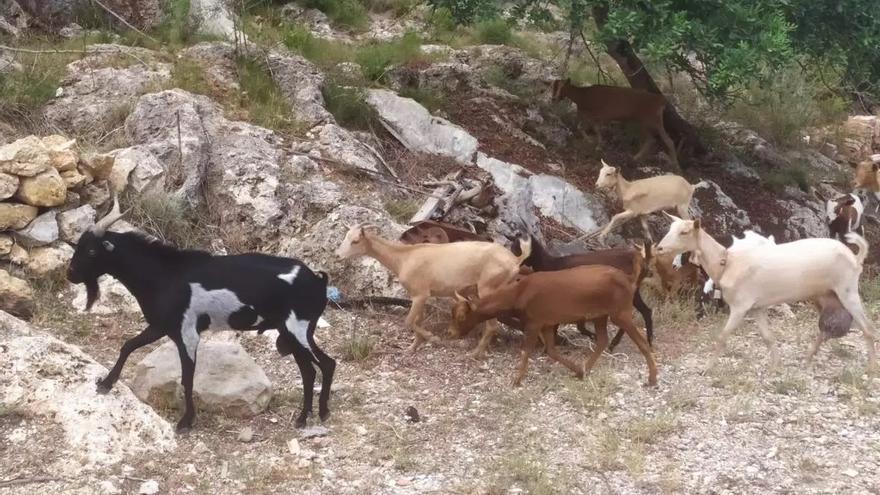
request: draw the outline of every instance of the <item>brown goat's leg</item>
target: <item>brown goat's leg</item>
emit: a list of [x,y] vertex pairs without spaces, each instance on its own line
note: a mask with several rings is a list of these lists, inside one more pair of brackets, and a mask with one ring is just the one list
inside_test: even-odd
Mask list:
[[561,354],[556,347],[554,338],[558,325],[556,326],[546,326],[541,329],[541,334],[546,347],[546,352],[550,357],[573,371],[578,378],[583,378],[583,368],[570,359]]
[[593,351],[588,358],[583,367],[584,375],[589,374],[599,357],[605,350],[608,344],[607,326],[608,316],[603,316],[593,320],[596,334],[596,345]]
[[642,129],[641,135],[642,137],[643,143],[638,152],[634,156],[634,160],[639,161],[643,160],[649,153],[653,147],[655,140],[653,136],[648,130]]
[[663,142],[667,149],[667,151],[672,162],[676,169],[680,169],[677,153],[674,143],[666,131],[663,121],[663,110],[661,107],[657,120],[656,131],[660,138]]
[[520,386],[527,372],[529,359],[533,349],[538,339],[541,327],[533,324],[527,324],[525,336],[521,352],[520,360],[515,377],[512,382],[513,386]]
[[474,359],[482,359],[485,355],[489,345],[490,345],[495,334],[497,333],[499,324],[497,320],[493,319],[485,322],[483,333],[477,347],[470,352],[468,356]]
[[405,321],[406,325],[412,329],[415,335],[415,339],[412,345],[409,349],[409,352],[415,352],[424,340],[435,342],[434,341],[440,340],[420,326],[423,318],[425,306],[428,296],[414,296],[412,299],[412,305]]
[[636,345],[645,358],[648,368],[649,375],[647,384],[650,386],[657,386],[657,373],[656,364],[651,350],[647,342],[635,326],[632,320],[631,310],[626,310],[611,317],[612,321],[627,333]]

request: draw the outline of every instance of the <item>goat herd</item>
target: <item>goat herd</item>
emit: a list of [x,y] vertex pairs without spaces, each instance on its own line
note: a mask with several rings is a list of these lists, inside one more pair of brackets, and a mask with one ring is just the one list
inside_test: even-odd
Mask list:
[[[342,258],[373,257],[396,276],[413,301],[405,322],[414,331],[413,351],[426,341],[439,340],[422,326],[425,306],[429,296],[456,298],[448,333],[460,338],[485,321],[484,333],[473,353],[476,357],[484,354],[500,321],[522,330],[526,334],[513,384],[520,384],[526,373],[529,357],[540,337],[549,356],[583,377],[608,347],[607,321],[620,327],[611,347],[625,334],[635,343],[648,365],[648,385],[657,384],[657,371],[651,348],[654,333],[651,311],[638,293],[651,256],[690,253],[690,262],[703,267],[731,309],[712,362],[723,352],[725,339],[740,325],[746,313],[753,310],[774,366],[778,358],[773,333],[767,325],[767,308],[779,303],[812,300],[821,308],[819,335],[809,355],[811,359],[825,338],[843,335],[853,322],[864,334],[871,366],[875,360],[873,325],[865,315],[859,293],[859,278],[869,245],[855,232],[841,233],[856,251],[831,238],[813,238],[780,244],[751,232],[726,249],[687,214],[694,187],[679,176],[669,175],[629,182],[604,161],[596,187],[616,189],[624,208],[602,231],[603,237],[618,222],[638,215],[646,228],[645,214],[674,208],[682,218],[672,216],[669,231],[659,243],[637,248],[617,248],[561,257],[550,255],[535,238],[519,239],[510,249],[486,240],[458,240],[442,234],[440,241],[408,243],[382,238],[374,225],[351,226],[335,253]],[[314,341],[314,331],[327,303],[328,274],[311,270],[300,260],[255,253],[217,257],[201,251],[178,249],[134,233],[116,233],[107,229],[123,216],[115,199],[112,210],[80,238],[68,271],[69,281],[86,284],[88,310],[99,296],[98,278],[106,273],[121,281],[137,300],[148,326],[139,334],[125,342],[111,371],[98,382],[98,393],[107,393],[118,379],[127,357],[134,351],[167,335],[176,344],[181,362],[185,409],[177,430],[190,428],[194,419],[193,382],[200,333],[213,325],[242,331],[278,329],[276,347],[281,356],[292,354],[301,372],[304,388],[302,409],[295,424],[302,427],[311,413],[317,365],[323,375],[318,407],[321,421],[329,416],[328,402],[336,364]],[[582,330],[586,320],[594,324],[596,345],[583,365],[560,354],[554,345],[557,326],[576,322]],[[641,334],[633,320],[634,307],[646,323],[647,338]],[[845,224],[847,232],[859,226],[851,221]],[[844,200],[836,208],[854,207]]]

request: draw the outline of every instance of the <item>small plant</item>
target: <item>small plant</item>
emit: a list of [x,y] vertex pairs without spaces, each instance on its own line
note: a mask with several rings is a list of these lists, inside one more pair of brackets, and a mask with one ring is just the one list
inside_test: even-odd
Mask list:
[[362,0],[363,3],[369,11],[379,13],[391,12],[396,17],[401,17],[409,13],[419,3],[413,0]]
[[295,130],[296,122],[291,116],[291,110],[288,102],[269,73],[260,62],[247,58],[242,57],[237,60],[238,79],[241,89],[239,105],[248,111],[250,121],[263,127],[278,130]]
[[361,66],[364,78],[370,81],[377,82],[382,80],[389,69],[394,66],[413,62],[424,56],[421,51],[421,41],[415,33],[407,33],[401,39],[390,42],[382,42],[369,44],[359,49],[354,60]]
[[356,334],[352,332],[345,344],[344,352],[343,356],[345,361],[362,362],[369,358],[375,345],[374,339],[373,339],[368,335]]
[[773,381],[773,388],[775,393],[783,395],[789,395],[791,396],[801,394],[807,390],[807,384],[805,380],[802,376],[795,376],[789,375],[777,380]]
[[781,192],[785,187],[792,186],[796,187],[805,192],[809,192],[810,184],[809,175],[805,168],[797,165],[793,165],[788,167],[766,171],[760,174],[766,187],[775,192]]
[[652,444],[675,431],[677,427],[674,416],[669,412],[665,412],[653,417],[639,418],[624,427],[624,433],[628,439],[636,443],[645,444]]
[[315,8],[325,13],[329,19],[334,25],[346,28],[355,31],[360,31],[367,27],[369,19],[366,8],[361,3],[356,0],[306,0],[304,4],[308,8]]
[[344,127],[353,129],[368,130],[372,128],[372,124],[377,121],[378,117],[375,109],[366,102],[363,88],[352,87],[339,85],[331,81],[326,83],[322,89],[322,93],[327,110],[332,114],[338,123]]
[[420,204],[412,199],[405,198],[403,199],[391,199],[384,202],[383,205],[385,209],[393,219],[399,223],[404,224],[408,223],[410,218],[418,211]]
[[509,23],[504,19],[497,17],[478,22],[474,27],[475,36],[478,41],[484,44],[492,44],[501,45],[508,44],[513,40],[513,35]]
[[136,196],[129,200],[123,199],[131,209],[128,219],[134,224],[140,226],[149,234],[163,241],[181,248],[194,248],[204,245],[208,235],[203,229],[199,213],[192,210],[183,199],[168,193],[163,192]]

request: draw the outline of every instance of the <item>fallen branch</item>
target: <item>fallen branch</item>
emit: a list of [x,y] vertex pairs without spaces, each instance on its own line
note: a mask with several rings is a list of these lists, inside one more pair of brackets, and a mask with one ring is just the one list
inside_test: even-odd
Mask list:
[[365,297],[346,299],[338,302],[334,301],[329,302],[331,308],[336,309],[346,309],[361,308],[374,305],[391,306],[396,306],[406,308],[411,307],[411,301],[407,299],[381,296],[365,296]]
[[148,35],[131,24],[121,16],[102,3],[100,0],[93,0],[94,2],[107,12],[116,18],[129,28],[157,44],[161,43],[156,39]]

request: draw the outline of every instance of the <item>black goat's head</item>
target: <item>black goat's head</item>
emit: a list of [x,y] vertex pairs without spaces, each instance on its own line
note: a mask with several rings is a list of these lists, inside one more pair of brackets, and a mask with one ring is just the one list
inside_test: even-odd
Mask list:
[[112,210],[87,231],[81,235],[67,271],[67,279],[72,283],[85,283],[87,291],[86,311],[90,309],[99,296],[98,278],[107,271],[106,255],[114,250],[114,246],[109,240],[105,239],[105,232],[109,227],[123,216],[119,209],[118,200],[114,197]]

